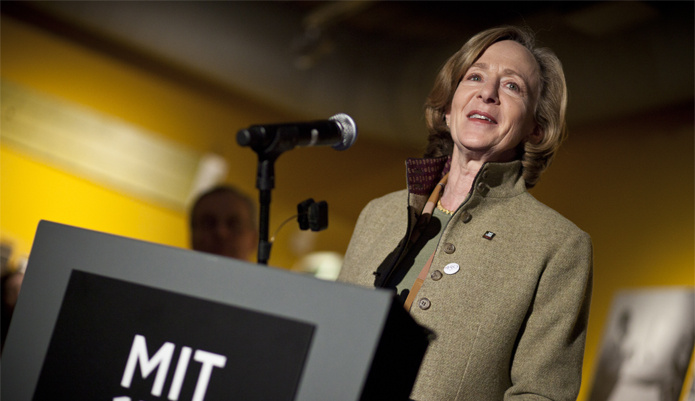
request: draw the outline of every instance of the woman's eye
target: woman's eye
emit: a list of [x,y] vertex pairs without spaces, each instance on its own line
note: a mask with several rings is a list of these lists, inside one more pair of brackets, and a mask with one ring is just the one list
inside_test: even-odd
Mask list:
[[468,80],[475,81],[480,81],[482,80],[480,76],[479,75],[473,74],[468,77]]
[[520,92],[521,90],[520,86],[515,83],[511,82],[507,84],[507,87],[512,90],[516,92]]

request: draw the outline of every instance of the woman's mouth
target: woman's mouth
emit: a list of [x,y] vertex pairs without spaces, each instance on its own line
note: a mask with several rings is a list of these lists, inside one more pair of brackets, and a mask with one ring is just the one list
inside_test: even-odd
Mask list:
[[485,113],[479,112],[473,112],[466,116],[470,119],[475,119],[489,122],[497,125],[497,121],[491,116]]

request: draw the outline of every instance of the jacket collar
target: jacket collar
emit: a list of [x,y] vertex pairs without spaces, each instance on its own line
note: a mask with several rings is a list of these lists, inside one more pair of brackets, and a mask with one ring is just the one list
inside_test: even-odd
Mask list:
[[[488,162],[483,165],[475,178],[469,199],[480,196],[491,198],[507,198],[515,196],[526,191],[525,181],[522,175],[522,164],[520,160],[510,162],[500,163]],[[412,211],[419,214],[432,191],[441,178],[450,170],[451,157],[441,157],[439,158],[411,158],[406,160],[409,205],[412,207]]]
[[526,191],[526,185],[522,173],[522,162],[518,160],[516,161],[501,163],[485,163],[477,175],[473,185],[472,192],[474,195],[478,194],[490,198],[507,198],[516,196]]

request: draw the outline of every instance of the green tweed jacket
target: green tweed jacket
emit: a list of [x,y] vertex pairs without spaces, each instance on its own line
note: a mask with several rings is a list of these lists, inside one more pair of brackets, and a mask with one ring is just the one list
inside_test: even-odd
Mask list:
[[[411,397],[418,401],[555,400],[576,400],[579,391],[592,284],[592,245],[589,235],[555,211],[536,200],[526,189],[519,162],[485,164],[476,178],[469,198],[459,207],[442,233],[429,274],[418,294],[410,311],[416,321],[434,331],[437,337],[431,344],[423,360]],[[408,237],[427,199],[426,195],[402,190],[371,201],[362,212],[356,225],[338,281],[366,286],[381,286],[404,253]]]

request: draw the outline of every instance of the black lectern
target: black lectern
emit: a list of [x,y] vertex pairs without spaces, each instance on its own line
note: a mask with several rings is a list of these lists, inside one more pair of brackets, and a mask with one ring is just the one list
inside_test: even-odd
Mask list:
[[2,400],[96,399],[117,401],[142,400],[311,400],[407,400],[428,342],[428,330],[416,324],[397,302],[391,293],[325,281],[283,270],[44,221],[40,222],[19,299],[2,356]]

